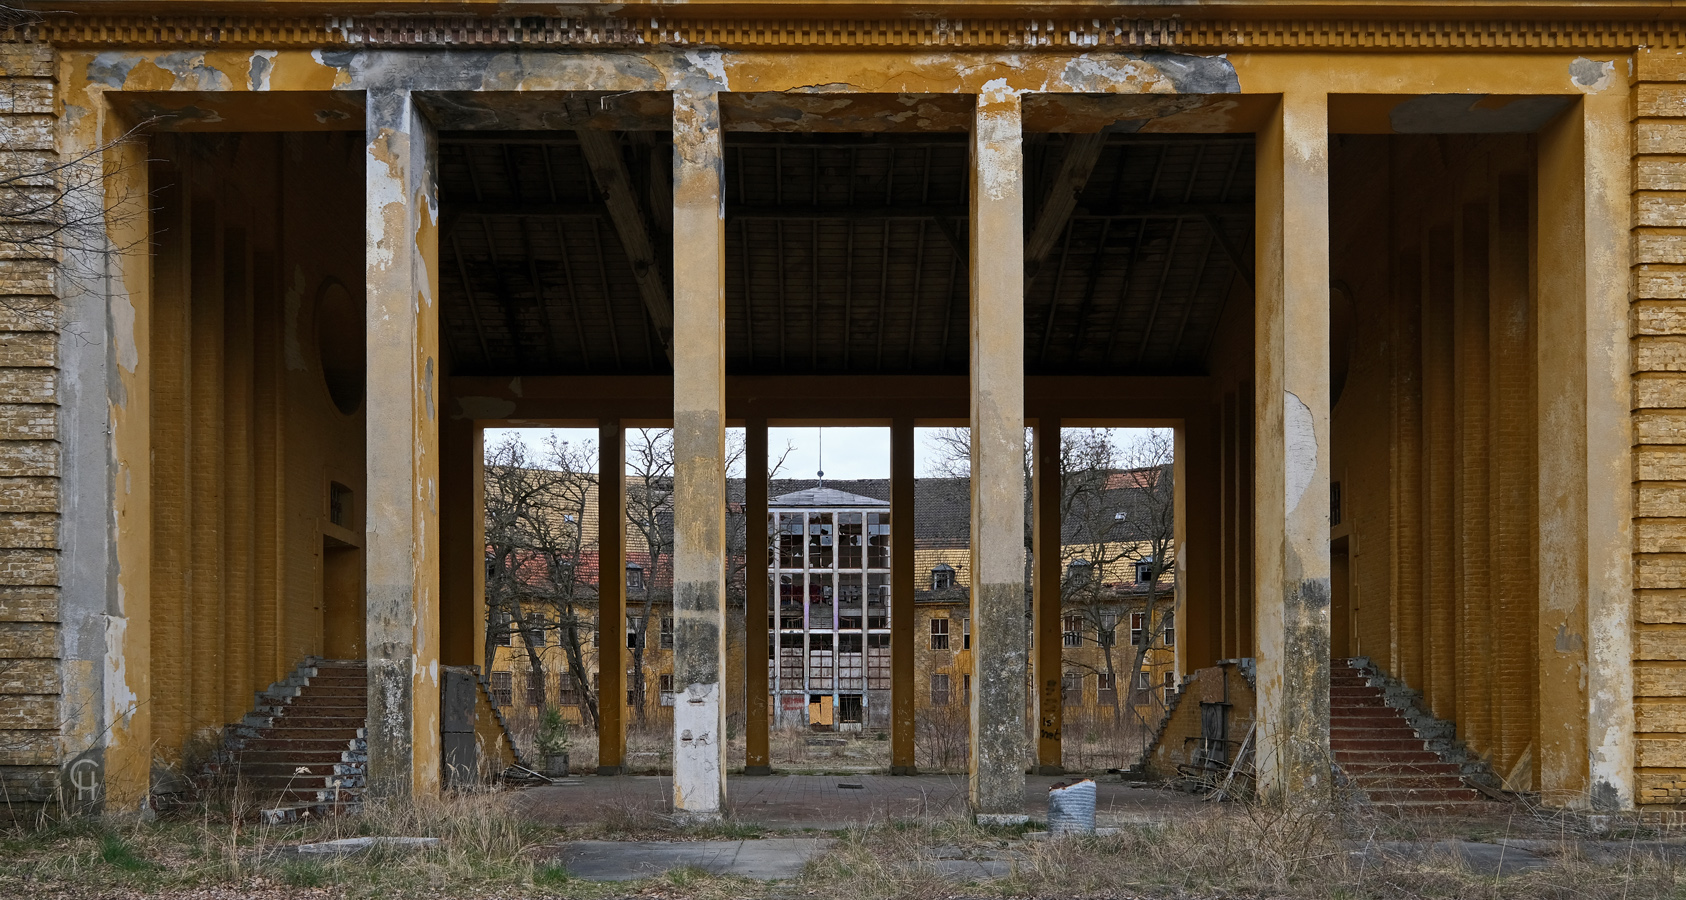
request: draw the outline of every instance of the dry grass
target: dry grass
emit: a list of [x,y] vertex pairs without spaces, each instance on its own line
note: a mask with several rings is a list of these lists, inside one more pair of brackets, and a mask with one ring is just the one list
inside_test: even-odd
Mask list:
[[[767,884],[680,870],[629,886],[580,882],[551,862],[560,843],[584,837],[631,840],[740,839],[764,835],[765,830],[733,823],[689,828],[637,807],[606,808],[591,828],[566,830],[533,825],[522,816],[513,792],[486,792],[406,803],[372,804],[358,815],[270,828],[251,825],[222,808],[157,821],[81,820],[0,837],[0,897],[217,896],[318,896],[360,898],[404,896],[597,898],[629,895],[707,899],[817,896],[832,900],[934,900],[957,897],[1280,898],[1532,900],[1686,898],[1686,868],[1639,845],[1657,836],[1628,827],[1620,840],[1588,845],[1567,816],[1542,817],[1523,807],[1513,820],[1392,819],[1338,804],[1224,804],[1153,827],[1126,828],[1114,835],[1041,841],[1024,840],[1023,829],[983,829],[949,816],[885,822],[840,832],[835,846],[793,883]],[[1549,864],[1540,869],[1502,877],[1473,870],[1432,843],[1451,837],[1486,839],[1526,837]],[[295,845],[368,834],[441,837],[440,849],[417,852],[378,850],[324,860],[299,856]],[[1012,870],[999,880],[962,885],[938,872],[939,860],[995,860]]]

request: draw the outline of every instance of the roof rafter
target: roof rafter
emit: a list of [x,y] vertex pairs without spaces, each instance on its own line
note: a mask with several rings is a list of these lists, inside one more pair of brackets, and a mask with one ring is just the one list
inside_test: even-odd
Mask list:
[[673,356],[673,309],[663,270],[658,259],[631,177],[613,134],[584,128],[576,130],[580,147],[599,189],[603,195],[608,214],[622,243],[658,340],[671,363]]

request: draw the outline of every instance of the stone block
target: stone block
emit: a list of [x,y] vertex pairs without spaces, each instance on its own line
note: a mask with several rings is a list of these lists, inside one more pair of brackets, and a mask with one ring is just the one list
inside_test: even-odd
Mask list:
[[[1686,373],[1665,373],[1643,372],[1636,373],[1631,382],[1632,390],[1631,402],[1634,409],[1669,409],[1686,410]],[[4,434],[3,419],[0,419],[0,435]]]
[[0,402],[11,403],[57,403],[57,379],[55,370],[43,368],[0,369]]
[[[1643,227],[1686,227],[1686,193],[1670,191],[1668,192],[1640,192],[1634,196],[1634,224]],[[1682,122],[1683,131],[1686,131],[1686,122]]]
[[1686,153],[1686,121],[1667,119],[1642,119],[1635,123],[1635,153],[1643,155],[1648,154],[1675,154]]
[[1635,702],[1636,728],[1638,732],[1664,733],[1686,733],[1686,699],[1639,698]]
[[1637,581],[1636,587],[1643,589],[1673,589],[1686,588],[1686,558],[1671,554],[1640,554],[1635,556],[1635,566]]
[[1686,268],[1648,264],[1634,267],[1634,277],[1636,297],[1641,300],[1650,299],[1678,300],[1686,297]]
[[1635,115],[1641,118],[1666,117],[1686,117],[1686,84],[1676,83],[1643,83],[1636,86],[1634,95],[1635,101]]
[[1686,553],[1686,518],[1680,519],[1636,519],[1634,524],[1635,532],[1635,550],[1641,553]]
[[0,478],[0,513],[56,513],[58,509],[58,480],[50,477],[17,477],[13,478]]
[[48,730],[0,730],[0,766],[53,766],[58,762],[58,745],[56,732]]
[[1686,739],[1674,738],[1649,738],[1636,741],[1637,766],[1649,768],[1686,768]]
[[1669,191],[1686,190],[1686,156],[1641,156],[1634,159],[1634,189],[1641,191]]
[[60,327],[61,303],[55,295],[5,295],[0,297],[0,331],[22,332],[33,331],[56,332]]
[[57,551],[38,549],[0,549],[0,585],[25,586],[52,586],[58,584]]
[[0,259],[0,295],[42,296],[56,294],[56,283],[53,265],[50,261],[37,259]]
[[1659,336],[1642,335],[1634,340],[1632,350],[1632,365],[1635,372],[1673,372],[1686,371],[1686,336],[1663,335]]
[[33,585],[2,585],[0,589],[0,621],[25,622],[50,622],[59,619],[59,589],[51,586]]
[[1642,444],[1686,444],[1686,412],[1675,410],[1648,411],[1636,412],[1632,418],[1635,442]]
[[60,626],[56,623],[34,623],[0,622],[0,658],[9,659],[36,658],[50,659],[59,657],[59,642]]
[[[1679,482],[1642,482],[1637,486],[1635,500],[1635,518],[1667,518],[1686,517],[1686,484]],[[1671,552],[1654,550],[1640,552]]]
[[1640,623],[1661,624],[1686,624],[1686,590],[1652,590],[1637,592],[1637,618]]
[[1647,660],[1686,660],[1686,629],[1680,629],[1670,626],[1642,626],[1634,631],[1634,659]]
[[54,695],[0,695],[0,730],[21,729],[56,729],[58,724],[58,697]]
[[1645,299],[1633,303],[1630,307],[1630,328],[1633,335],[1686,335],[1686,301]]
[[49,404],[0,404],[0,441],[11,440],[28,440],[51,441],[57,439],[57,407]]
[[1632,239],[1633,255],[1633,263],[1640,264],[1686,265],[1686,232],[1646,229],[1634,232]]
[[14,659],[0,665],[0,694],[58,694],[62,689],[58,659]]
[[50,45],[38,43],[20,43],[16,44],[0,44],[0,76],[47,78],[56,77],[56,57]]
[[[54,110],[55,82],[46,78],[13,78],[0,79],[0,114],[52,114]],[[1662,106],[1666,109],[1666,101]]]
[[1635,479],[1642,481],[1686,481],[1686,447],[1660,446],[1648,446],[1638,448],[1634,451],[1635,467]]
[[1686,667],[1639,663],[1635,667],[1635,695],[1642,697],[1686,697]]
[[53,150],[56,145],[57,120],[52,114],[23,114],[0,117],[0,143],[11,149],[24,150]]
[[0,441],[0,477],[58,476],[58,446],[56,442],[30,440],[26,441]]
[[59,517],[56,513],[14,513],[0,516],[0,548],[53,548],[58,546],[58,534],[57,529]]
[[[57,766],[36,767],[22,766],[0,767],[0,789],[13,807],[20,803],[55,803],[59,798],[60,773]],[[6,812],[0,812],[1,818]]]
[[57,335],[49,332],[32,331],[21,333],[10,333],[0,332],[0,367],[14,368],[25,367],[56,367]]
[[1638,50],[1635,57],[1635,77],[1638,82],[1663,82],[1686,81],[1686,50],[1671,48],[1644,47]]

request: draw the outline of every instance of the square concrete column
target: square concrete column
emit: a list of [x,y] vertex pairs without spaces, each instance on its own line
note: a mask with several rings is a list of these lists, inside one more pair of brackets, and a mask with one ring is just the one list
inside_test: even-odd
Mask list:
[[745,590],[745,722],[746,750],[744,775],[770,775],[769,654],[768,520],[768,432],[766,419],[758,417],[746,421],[745,464]]
[[[600,420],[598,446],[598,646],[598,775],[616,775],[624,773],[626,740],[625,665],[625,644],[621,637],[626,619],[625,499],[626,495],[626,433],[620,419]],[[587,678],[584,672],[572,674],[575,679]]]
[[891,432],[891,585],[890,612],[891,640],[891,692],[892,718],[890,771],[892,775],[917,775],[915,756],[916,710],[915,658],[916,627],[915,594],[918,575],[915,569],[915,423],[912,418],[900,417],[893,420]]
[[1024,262],[1022,105],[1018,95],[1004,90],[979,95],[972,129],[970,369],[971,443],[971,613],[973,626],[974,686],[971,699],[970,801],[980,823],[1023,822],[1027,660],[1024,526],[1025,448],[1023,305]]
[[674,712],[674,809],[682,818],[718,819],[725,800],[724,754],[725,564],[725,481],[723,155],[718,93],[681,90],[674,93],[674,429],[674,665],[676,693]]
[[438,273],[435,144],[433,129],[406,90],[368,92],[366,164],[366,293],[367,398],[366,603],[368,780],[371,792],[382,797],[436,792],[439,783],[440,743],[438,662],[439,548]]
[[1062,558],[1060,436],[1059,418],[1042,415],[1037,418],[1033,442],[1034,464],[1034,526],[1033,549],[1034,581],[1033,645],[1037,735],[1037,773],[1043,775],[1063,774],[1062,630],[1061,626]]
[[1538,244],[1536,371],[1538,413],[1538,633],[1539,724],[1537,766],[1540,790],[1547,803],[1604,810],[1632,809],[1636,796],[1635,683],[1634,665],[1632,444],[1629,317],[1630,136],[1627,83],[1617,76],[1607,87],[1584,96],[1540,134],[1537,188]]
[[1268,795],[1325,795],[1330,787],[1329,700],[1330,655],[1329,454],[1329,281],[1327,95],[1309,92],[1284,94],[1279,112],[1259,134],[1257,144],[1255,354],[1255,604],[1258,702],[1257,764],[1261,789]]

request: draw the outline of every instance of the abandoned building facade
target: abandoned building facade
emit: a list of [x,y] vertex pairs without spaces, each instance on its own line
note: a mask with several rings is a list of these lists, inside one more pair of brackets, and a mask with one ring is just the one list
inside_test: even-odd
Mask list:
[[[1034,495],[1033,549],[1059,540],[1057,428],[1158,424],[1177,432],[1176,672],[1253,660],[1258,781],[1269,792],[1329,789],[1331,658],[1362,657],[1407,686],[1486,763],[1562,807],[1664,808],[1686,799],[1686,33],[1662,0],[1492,8],[1417,1],[1386,6],[1171,3],[1124,16],[1074,4],[799,7],[696,2],[554,16],[554,6],[413,3],[88,0],[46,5],[0,43],[8,247],[0,262],[0,503],[0,774],[12,804],[67,802],[133,811],[193,734],[242,720],[259,692],[314,656],[364,660],[368,790],[401,796],[441,789],[444,673],[484,659],[481,432],[494,424],[598,427],[604,472],[622,471],[625,428],[673,428],[673,803],[681,815],[717,816],[724,800],[726,428],[747,428],[748,511],[764,514],[768,424],[879,424],[892,428],[891,510],[911,504],[915,425],[970,426],[970,801],[980,817],[1019,815],[1026,764],[1060,765],[1059,554],[1036,552],[1027,624],[1025,491]],[[912,767],[914,630],[889,628],[892,772]],[[891,529],[889,620],[916,622],[912,531]],[[745,659],[766,659],[767,582],[749,578]],[[748,705],[746,772],[765,771],[768,717]],[[600,765],[612,772],[623,709],[607,703]],[[602,566],[622,567],[625,545],[605,531]],[[748,664],[747,692],[769,694],[767,666]],[[623,495],[599,495],[602,519],[621,519]],[[606,591],[604,618],[624,616],[625,592]],[[602,692],[626,689],[609,665]]]
[[[889,479],[863,479],[829,487],[823,482],[780,493],[768,500],[767,594],[777,605],[767,610],[767,714],[772,727],[793,727],[844,733],[885,732],[891,727],[891,640],[897,625],[890,617],[893,528]],[[663,536],[655,553],[639,527],[625,528],[625,571],[606,575],[625,579],[626,619],[607,628],[595,609],[604,573],[597,554],[602,524],[586,501],[575,557],[555,564],[560,579],[541,572],[537,552],[524,573],[533,598],[518,621],[489,600],[488,643],[494,648],[489,679],[492,702],[532,721],[546,705],[558,705],[571,723],[590,726],[592,703],[602,703],[600,667],[621,666],[629,716],[670,728],[676,696],[673,655],[675,636],[670,553],[672,520],[664,505],[656,519]],[[1061,704],[1066,713],[1157,724],[1175,682],[1174,570],[1153,566],[1141,547],[1094,541],[1068,521],[1061,544],[1066,574],[1060,611]],[[920,478],[913,515],[901,520],[915,531],[914,707],[919,714],[950,712],[969,706],[973,667],[969,602],[967,478]],[[739,731],[747,706],[744,614],[725,628],[728,733]],[[727,609],[745,607],[743,534],[728,539]],[[576,580],[578,602],[566,610],[541,598],[558,579]],[[743,508],[744,481],[728,478],[728,531],[743,527],[730,519]],[[1135,503],[1127,490],[1103,499],[1107,519]],[[593,477],[580,499],[593,499],[599,481]],[[1083,551],[1111,561],[1110,567],[1080,556]],[[488,477],[486,491],[500,490],[500,480]],[[639,478],[628,477],[629,493],[642,487]],[[775,477],[772,490],[796,485]],[[1034,652],[1034,635],[1027,633],[1027,651]]]

